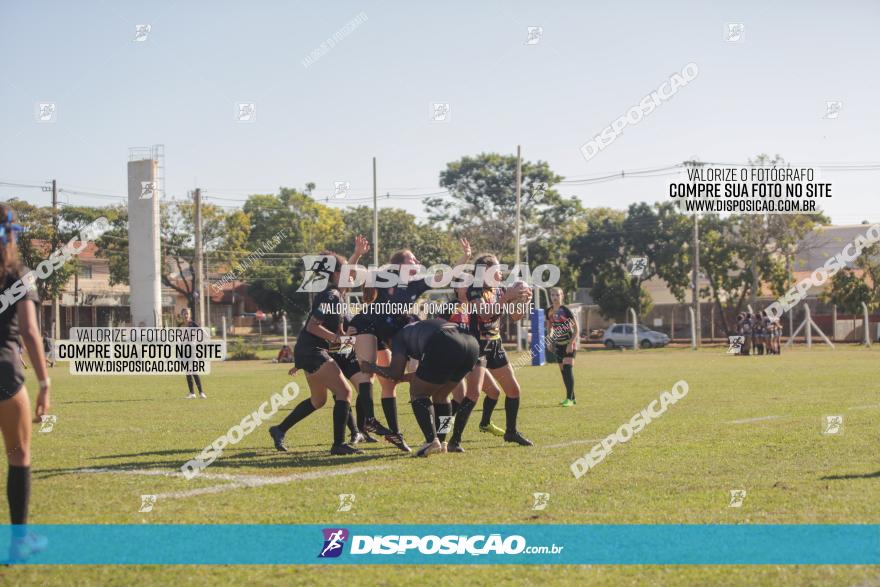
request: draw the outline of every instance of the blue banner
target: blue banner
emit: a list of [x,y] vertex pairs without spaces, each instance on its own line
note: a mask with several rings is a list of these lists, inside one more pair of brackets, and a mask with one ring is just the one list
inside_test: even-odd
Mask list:
[[546,362],[545,354],[546,350],[545,345],[545,310],[538,308],[534,308],[531,312],[531,334],[530,349],[532,358],[531,363],[532,366],[543,366]]
[[542,564],[817,564],[880,565],[880,525],[834,524],[795,525],[335,525],[70,525],[30,525],[25,528],[6,526],[0,529],[0,559],[15,564]]

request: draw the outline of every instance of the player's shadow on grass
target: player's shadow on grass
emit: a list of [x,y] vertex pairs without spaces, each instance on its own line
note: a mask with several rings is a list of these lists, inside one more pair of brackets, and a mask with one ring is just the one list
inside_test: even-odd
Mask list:
[[876,478],[880,478],[880,470],[873,473],[853,474],[838,475],[834,475],[821,477],[822,480],[840,480],[859,479]]
[[[399,456],[410,456],[399,451],[386,451],[348,457],[331,456],[324,450],[281,453],[272,449],[261,451],[231,449],[224,451],[224,454],[203,471],[207,473],[231,473],[241,468],[287,471],[293,471],[303,468],[337,467],[340,465],[365,463],[378,460],[390,460]],[[35,477],[42,479],[73,474],[86,474],[83,469],[99,469],[108,473],[141,470],[153,470],[172,473],[178,472],[183,464],[200,453],[201,449],[182,449],[128,454],[99,456],[94,459],[125,459],[150,455],[170,456],[180,454],[180,458],[146,461],[141,460],[119,463],[86,463],[82,466],[76,467],[37,470],[33,472]],[[255,474],[255,471],[241,471],[242,475]]]
[[64,401],[57,401],[52,403],[61,404],[76,404],[99,403],[109,403],[132,402],[148,402],[153,400],[146,398],[141,399],[120,399],[98,400],[86,400]]

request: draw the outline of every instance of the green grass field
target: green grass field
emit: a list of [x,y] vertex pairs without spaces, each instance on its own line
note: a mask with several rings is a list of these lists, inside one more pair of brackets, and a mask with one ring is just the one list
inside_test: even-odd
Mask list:
[[[557,367],[524,367],[518,373],[524,390],[520,429],[539,446],[528,450],[478,432],[479,408],[474,412],[464,444],[467,452],[415,460],[385,443],[366,446],[366,454],[348,459],[328,456],[331,411],[328,406],[288,433],[289,454],[274,452],[264,425],[229,450],[195,480],[125,471],[173,472],[289,382],[287,367],[262,361],[215,363],[205,382],[209,400],[186,400],[183,376],[71,377],[64,362],[53,368],[55,430],[34,435],[31,523],[319,523],[331,525],[382,523],[880,523],[880,395],[875,381],[880,349],[841,347],[791,350],[778,357],[731,357],[723,349],[580,352],[575,369],[578,406],[566,409],[558,406],[564,395]],[[12,567],[0,570],[3,584],[79,585],[314,584],[412,585],[418,581],[445,584],[453,572],[454,584],[880,585],[880,567],[675,566],[415,567],[84,567]],[[681,379],[688,381],[690,393],[580,480],[571,476],[570,463]],[[408,405],[407,386],[400,386],[401,426],[413,445],[420,436]],[[211,478],[219,473],[264,478],[305,474],[279,483],[246,488],[240,480]],[[844,415],[843,434],[822,435],[823,416]],[[142,494],[161,495],[152,512],[138,513]],[[351,512],[336,512],[341,492],[357,495]],[[550,493],[550,503],[544,511],[533,511],[533,492]],[[747,490],[742,508],[728,508],[731,489]],[[500,404],[494,420],[503,425],[503,409]],[[296,376],[303,395],[307,393],[304,377]],[[35,389],[33,371],[28,371],[30,389]],[[210,544],[193,544],[192,549],[208,549]]]

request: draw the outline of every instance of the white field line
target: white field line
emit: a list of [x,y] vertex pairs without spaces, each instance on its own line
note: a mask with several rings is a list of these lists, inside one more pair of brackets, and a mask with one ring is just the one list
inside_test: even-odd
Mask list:
[[602,439],[588,439],[584,440],[577,440],[556,444],[552,445],[548,445],[541,447],[546,449],[563,448],[570,446],[585,444],[590,444],[598,442],[601,442]]
[[768,416],[753,418],[731,421],[725,422],[728,424],[742,424],[763,421],[772,420],[780,418],[780,416],[770,415],[772,416]]
[[[182,491],[157,494],[157,499],[177,499],[207,494],[219,493],[236,489],[258,487],[268,485],[283,484],[298,481],[361,473],[379,470],[388,469],[391,465],[356,467],[318,471],[281,476],[239,475],[202,473],[199,478],[230,481],[230,483]],[[147,469],[136,469],[124,470],[104,468],[87,468],[78,471],[82,473],[101,473],[177,477],[184,477],[180,471],[167,471]]]
[[880,408],[880,404],[872,404],[874,405],[869,405],[857,406],[849,407],[848,409],[852,410],[857,409],[871,409]]

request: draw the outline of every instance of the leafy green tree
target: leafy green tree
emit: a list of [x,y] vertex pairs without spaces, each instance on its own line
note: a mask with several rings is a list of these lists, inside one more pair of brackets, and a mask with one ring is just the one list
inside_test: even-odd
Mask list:
[[[163,285],[183,295],[194,315],[197,304],[194,285],[195,243],[194,203],[187,201],[171,201],[160,205],[160,235],[163,260],[160,279]],[[202,204],[202,230],[204,262],[209,266],[219,259],[227,262],[234,257],[234,251],[239,250],[246,239],[249,225],[239,211],[227,215],[218,205]],[[125,208],[100,209],[108,218],[112,228],[96,242],[99,248],[98,255],[109,259],[111,284],[129,284],[129,258],[128,217]],[[73,219],[85,220],[89,215],[80,214]]]
[[[59,228],[56,233],[53,223],[53,211],[51,207],[42,207],[33,205],[23,200],[13,198],[7,202],[15,211],[18,217],[18,221],[26,230],[20,234],[17,244],[21,263],[27,268],[33,270],[56,250],[61,248],[69,239],[64,240],[59,217]],[[36,279],[37,292],[41,300],[50,300],[61,295],[65,285],[75,272],[75,262],[69,261],[60,268],[44,279]],[[53,250],[53,240],[55,245]]]
[[[379,259],[380,264],[387,263],[394,252],[403,249],[411,249],[422,264],[427,267],[436,263],[451,264],[458,260],[461,255],[460,245],[450,233],[427,224],[419,223],[413,215],[401,209],[393,208],[383,208],[378,211]],[[372,241],[373,227],[373,212],[371,207],[360,206],[343,211],[344,230],[336,246],[338,251],[348,258],[353,246],[354,238],[360,234]],[[365,265],[372,264],[373,255],[371,251],[360,262]]]
[[[631,307],[640,315],[647,313],[651,305],[650,297],[641,284],[656,277],[664,279],[679,300],[683,300],[688,282],[689,257],[681,246],[687,241],[688,221],[677,213],[671,204],[653,204],[640,203],[631,205],[625,214],[600,208],[588,218],[586,231],[572,240],[569,259],[592,287],[591,294],[605,317],[624,320],[627,308]],[[629,260],[637,256],[648,260],[641,275],[632,275],[628,267]]]
[[284,235],[280,242],[273,246],[271,252],[252,260],[247,267],[232,266],[239,278],[249,283],[248,292],[262,310],[271,314],[278,320],[282,311],[293,317],[302,317],[307,313],[310,304],[309,295],[296,291],[304,279],[305,271],[302,259],[303,254],[318,254],[326,250],[332,250],[345,230],[341,211],[318,203],[306,194],[291,188],[281,188],[278,195],[258,194],[250,196],[242,208],[248,220],[250,231],[245,246],[248,251],[256,251],[280,234]]
[[[468,238],[475,253],[487,251],[496,253],[502,262],[512,262],[514,257],[514,228],[516,221],[516,156],[493,153],[483,153],[476,156],[466,156],[457,161],[450,162],[440,174],[440,186],[450,191],[447,197],[426,198],[425,203],[430,210],[429,221],[453,232],[454,236]],[[560,194],[552,187],[564,178],[553,173],[547,163],[522,161],[521,213],[521,236],[526,242],[551,234],[557,226],[566,207]]]
[[825,292],[820,296],[823,302],[835,305],[845,314],[859,314],[862,310],[861,304],[865,303],[871,311],[877,302],[875,293],[863,278],[856,276],[855,272],[848,268],[843,268],[832,277],[830,290]]

